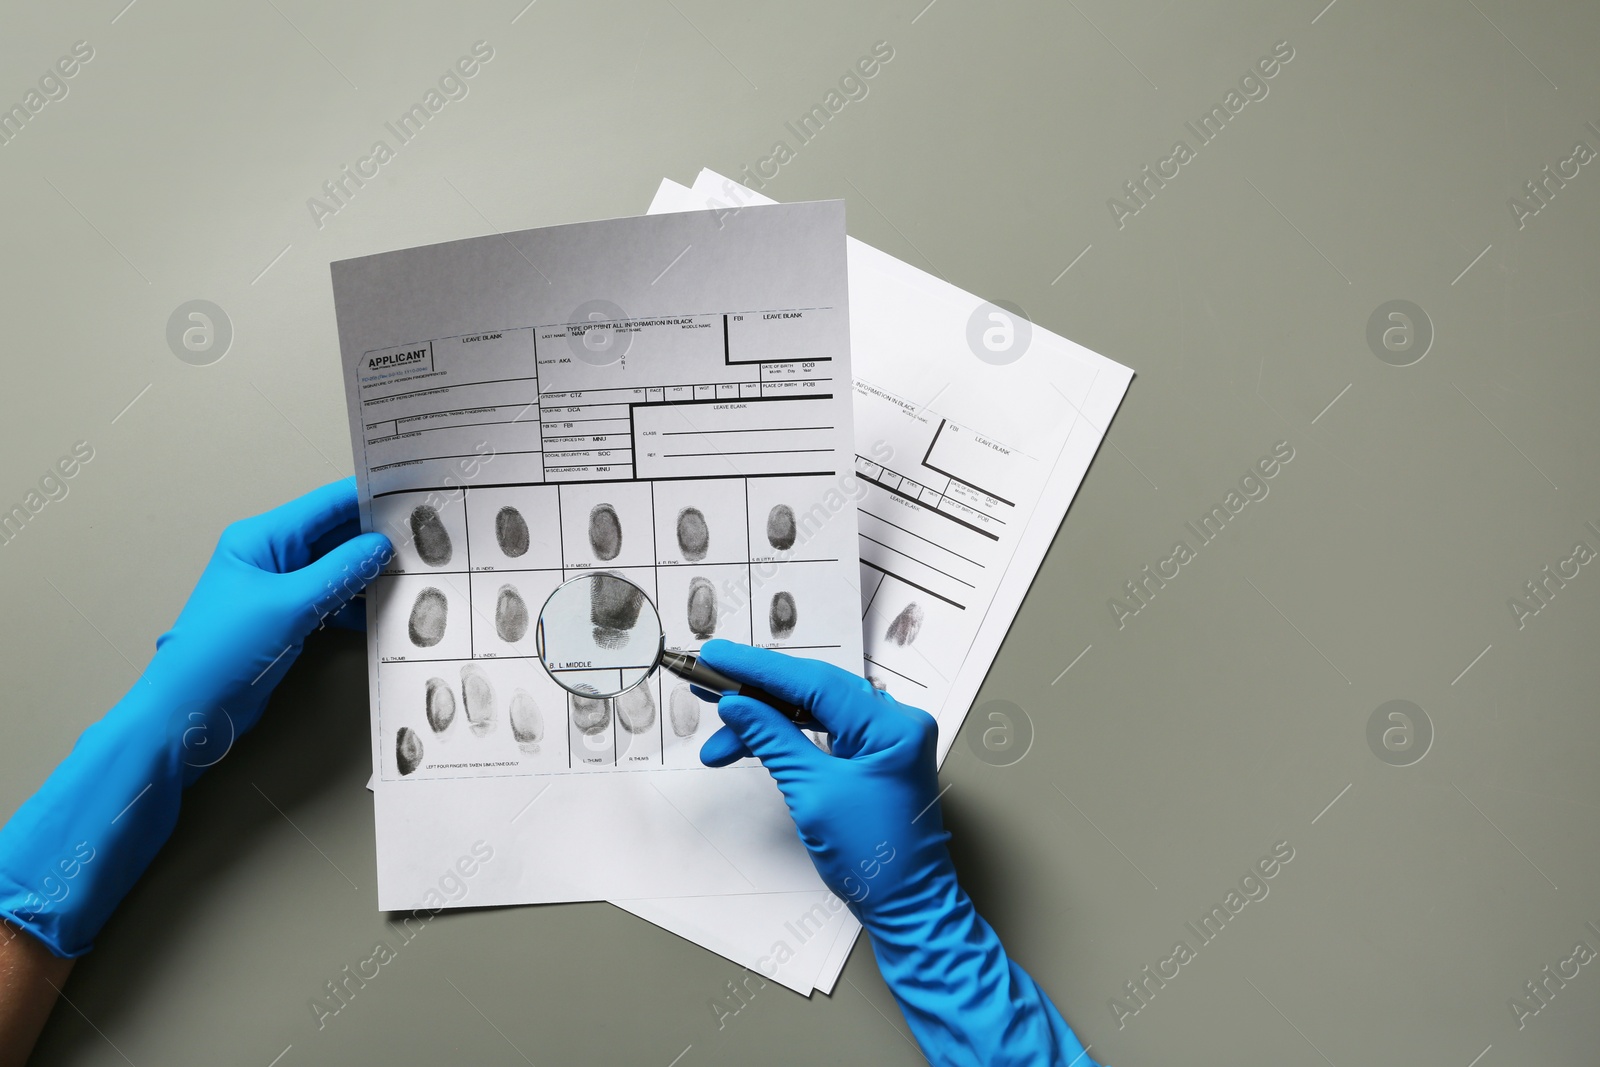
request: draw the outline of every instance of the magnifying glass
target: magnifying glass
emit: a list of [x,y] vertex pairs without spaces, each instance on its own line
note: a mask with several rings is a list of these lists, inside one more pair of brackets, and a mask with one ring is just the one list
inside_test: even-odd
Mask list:
[[643,590],[628,579],[602,571],[567,580],[553,591],[540,611],[535,635],[538,658],[554,682],[567,692],[591,699],[613,699],[642,684],[659,666],[711,692],[741,694],[773,707],[798,725],[813,729],[821,728],[804,709],[719,673],[691,654],[667,650],[665,634],[658,611]]

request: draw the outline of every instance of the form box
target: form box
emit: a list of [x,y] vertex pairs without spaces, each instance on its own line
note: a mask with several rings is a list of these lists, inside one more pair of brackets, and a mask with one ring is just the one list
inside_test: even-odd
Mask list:
[[361,410],[369,439],[387,435],[374,432],[373,425],[477,408],[498,408],[527,413],[519,416],[522,421],[537,420],[539,394],[535,383],[530,381],[473,383],[423,389],[399,390],[389,395],[363,397]]
[[612,443],[619,442],[626,448],[631,440],[631,420],[623,419],[586,423],[545,423],[543,427],[544,441],[554,444],[586,441]]
[[634,450],[638,478],[654,478],[814,472],[834,469],[830,403],[822,398],[785,400],[732,398],[708,403],[642,405],[634,409]]
[[538,423],[519,422],[501,425],[477,425],[445,426],[427,430],[407,431],[404,423],[400,434],[367,444],[365,450],[365,463],[374,468],[397,461],[432,459],[449,459],[493,453],[515,453],[536,452],[541,449],[541,433]]
[[965,485],[993,501],[973,500],[974,505],[998,503],[1012,505],[1021,495],[1013,484],[1021,473],[1018,459],[1009,448],[976,432],[942,420],[923,462],[924,466]]
[[754,312],[726,315],[727,347],[727,362],[731,365],[782,362],[828,362],[830,353],[839,349],[838,320],[832,309],[802,309],[787,311]]
[[537,422],[538,410],[536,405],[514,404],[442,410],[366,424],[368,443],[375,443],[398,434],[435,430],[449,427],[494,426],[507,425],[518,422]]
[[723,334],[720,314],[657,318],[627,318],[545,326],[538,328],[538,374],[546,391],[578,391],[660,384],[664,368],[674,368],[674,376],[695,381],[715,381],[717,369],[723,366]]

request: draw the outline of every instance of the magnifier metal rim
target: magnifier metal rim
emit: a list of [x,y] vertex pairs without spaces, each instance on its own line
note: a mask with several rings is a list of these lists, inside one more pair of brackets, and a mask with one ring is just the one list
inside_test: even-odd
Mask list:
[[[658,608],[645,590],[631,579],[608,570],[592,570],[564,581],[551,592],[541,607],[536,624],[536,648],[540,664],[554,683],[568,693],[592,699],[613,699],[631,691],[649,679],[659,668],[665,648],[665,633]],[[552,600],[569,586],[592,579],[600,574],[627,583],[638,591],[656,619],[659,635],[657,647],[652,664],[635,682],[612,693],[600,694],[593,691],[575,688],[565,683],[552,672],[547,661],[544,644],[544,624],[545,612]]]

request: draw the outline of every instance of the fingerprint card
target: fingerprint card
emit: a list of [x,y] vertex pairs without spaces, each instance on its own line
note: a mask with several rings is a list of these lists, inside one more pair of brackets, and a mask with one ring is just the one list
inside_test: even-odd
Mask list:
[[[727,769],[704,768],[697,749],[721,722],[679,679],[650,670],[661,647],[691,651],[716,636],[828,661],[858,673],[863,665],[843,206],[829,202],[613,220],[463,240],[334,263],[332,273],[364,529],[386,533],[397,551],[368,591],[369,673],[381,908],[423,905],[440,872],[479,840],[495,852],[474,881],[474,905],[819,888],[770,777],[752,761]],[[575,582],[588,591],[576,601],[555,594]]]

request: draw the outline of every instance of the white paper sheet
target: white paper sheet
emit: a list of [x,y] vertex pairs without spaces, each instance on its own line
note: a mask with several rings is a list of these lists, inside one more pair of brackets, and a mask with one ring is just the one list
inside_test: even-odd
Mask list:
[[[836,491],[854,480],[842,203],[830,202],[742,211],[736,219],[710,212],[600,222],[477,238],[334,263],[333,278],[364,528],[388,532],[399,552],[368,592],[368,620],[380,908],[440,907],[441,879],[473,854],[472,906],[708,893],[814,891],[819,884],[770,777],[756,764],[715,771],[699,765],[699,746],[719,724],[714,713],[659,673],[631,695],[595,708],[571,702],[535,658],[533,618],[561,580],[606,569],[636,581],[660,607],[669,648],[692,649],[713,634],[857,668],[861,660],[854,501]],[[707,618],[703,581],[714,594],[715,622]]]
[[[848,241],[863,602],[864,672],[902,701],[927,709],[939,722],[941,765],[1130,382],[1133,371],[1035,325],[1022,356],[1003,366],[978,358],[984,330],[997,324],[983,300],[853,239]],[[825,890],[810,897],[746,896],[616,901],[619,906],[796,989],[807,980],[810,952],[778,968],[777,960],[798,947],[792,916],[836,902]],[[649,211],[719,210],[730,223],[748,206],[772,201],[707,169],[691,189],[664,180]],[[831,918],[841,931],[810,982],[830,993],[860,926],[843,910]]]

